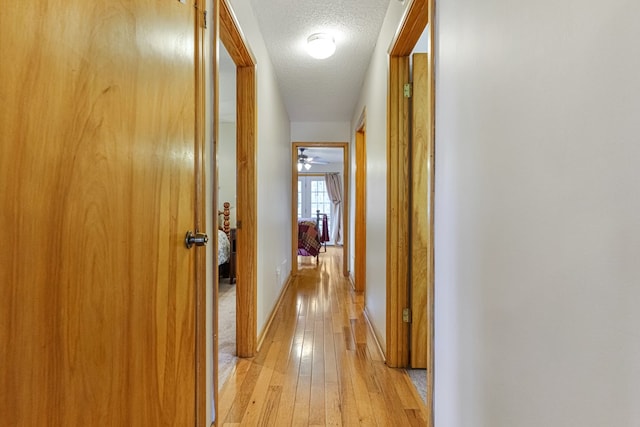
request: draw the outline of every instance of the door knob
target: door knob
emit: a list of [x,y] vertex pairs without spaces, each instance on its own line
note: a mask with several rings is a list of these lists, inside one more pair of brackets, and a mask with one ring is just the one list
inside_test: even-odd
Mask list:
[[194,233],[190,230],[186,232],[185,241],[185,245],[189,250],[193,246],[206,246],[208,242],[208,238],[207,234],[198,232]]

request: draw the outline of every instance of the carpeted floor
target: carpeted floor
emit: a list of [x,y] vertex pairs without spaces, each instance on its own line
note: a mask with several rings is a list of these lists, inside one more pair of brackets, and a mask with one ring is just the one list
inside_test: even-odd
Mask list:
[[426,398],[427,380],[426,369],[406,369],[406,371],[422,399],[426,404]]
[[227,379],[235,366],[237,360],[236,351],[236,286],[228,283],[228,279],[220,279],[219,290],[218,323],[218,361],[219,373],[218,377],[219,383],[218,389],[220,389]]

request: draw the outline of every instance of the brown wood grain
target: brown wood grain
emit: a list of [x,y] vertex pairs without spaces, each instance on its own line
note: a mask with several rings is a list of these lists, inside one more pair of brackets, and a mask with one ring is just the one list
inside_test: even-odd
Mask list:
[[254,66],[237,67],[237,94],[238,98],[237,131],[237,222],[237,263],[239,267],[237,273],[237,310],[236,314],[237,324],[237,351],[239,357],[252,357],[255,353],[257,345],[257,207],[256,144],[257,115],[256,106],[256,78]]
[[390,56],[409,56],[413,51],[416,44],[423,32],[428,22],[429,15],[433,8],[433,0],[411,0],[405,11],[402,22],[395,35],[391,43],[389,50]]
[[429,322],[427,316],[427,306],[428,290],[432,283],[429,279],[433,269],[429,264],[429,254],[432,231],[430,226],[433,213],[430,204],[431,155],[430,122],[425,118],[430,117],[428,66],[428,55],[424,53],[415,53],[413,57],[412,80],[413,84],[412,107],[411,168],[411,243],[410,286],[411,312],[410,367],[427,369],[427,347]]
[[403,85],[409,81],[409,57],[390,57],[389,112],[388,160],[387,215],[387,350],[386,355],[387,365],[394,367],[407,367],[409,359],[409,325],[402,320],[402,310],[409,307],[408,272],[409,246],[409,190],[410,186],[409,165],[409,104],[403,93]]
[[354,282],[356,291],[365,291],[366,287],[366,259],[367,255],[366,244],[366,219],[367,215],[366,208],[366,175],[367,171],[366,156],[366,122],[362,126],[356,133],[355,138],[355,155],[356,159],[355,182],[355,234],[354,243],[355,253]]
[[68,0],[43,0],[36,3],[13,2],[3,6],[0,27],[0,46],[4,59],[0,63],[0,183],[0,231],[4,239],[0,249],[0,343],[0,410],[3,425],[194,425],[196,399],[194,258],[197,251],[184,248],[184,234],[194,226],[196,89],[194,78],[194,8],[177,2],[140,1],[133,3]]
[[[204,20],[206,0],[196,0],[196,10],[195,53],[194,63],[195,69],[195,141],[194,150],[195,174],[194,229],[200,231],[211,234],[218,234],[216,229],[207,230],[207,209],[206,202],[207,178],[205,174],[206,168],[206,141],[205,136],[208,118],[206,108],[206,95],[207,86],[211,80],[206,73],[206,50],[209,46],[207,39],[208,33]],[[207,251],[203,248],[196,251],[194,269],[195,305],[196,369],[195,373],[196,383],[196,426],[206,426],[210,420],[207,414],[207,401],[208,391],[213,393],[214,403],[217,399],[215,383],[208,382],[207,369],[207,358],[212,356],[208,354],[207,347],[207,269],[211,267],[207,260]]]
[[220,8],[219,7],[220,31],[220,38],[237,67],[252,67],[256,65],[256,60],[242,32],[238,22],[228,0],[219,0]]

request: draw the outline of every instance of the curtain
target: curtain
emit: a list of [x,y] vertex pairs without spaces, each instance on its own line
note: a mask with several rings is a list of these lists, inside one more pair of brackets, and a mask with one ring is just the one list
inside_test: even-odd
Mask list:
[[343,222],[343,208],[342,185],[341,185],[339,173],[327,173],[325,176],[325,182],[328,195],[332,203],[331,215],[332,221],[330,236],[335,245],[342,245],[343,241],[342,231],[343,227],[342,220]]

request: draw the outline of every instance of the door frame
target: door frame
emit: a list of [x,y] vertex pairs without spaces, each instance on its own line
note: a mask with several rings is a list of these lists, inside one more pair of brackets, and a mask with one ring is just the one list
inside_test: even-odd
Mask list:
[[298,151],[300,147],[335,148],[342,148],[343,152],[343,187],[344,191],[343,198],[343,255],[342,259],[343,263],[343,275],[348,277],[349,273],[348,263],[349,245],[349,182],[348,178],[349,174],[349,144],[346,142],[292,142],[292,184],[291,189],[292,193],[291,218],[291,245],[292,275],[296,274],[298,270],[297,255],[297,237],[298,233],[297,216],[297,205],[298,201],[297,192],[298,171],[297,166]]
[[[237,105],[236,116],[236,161],[237,181],[236,185],[237,239],[236,265],[243,266],[236,271],[236,343],[238,356],[245,358],[255,356],[257,341],[257,195],[256,159],[257,139],[257,121],[256,60],[246,41],[228,0],[212,0],[214,11],[212,20],[213,24],[214,92],[213,97],[214,111],[213,147],[212,151],[214,170],[217,175],[216,159],[219,141],[219,52],[218,43],[222,42],[236,66]],[[215,385],[214,390],[214,408],[218,410],[218,334],[218,275],[214,274],[214,302],[213,327],[214,333],[213,360]],[[213,206],[217,210],[219,196],[216,184],[213,189]],[[213,238],[217,252],[217,232],[213,232]],[[213,264],[217,272],[216,256],[209,260]]]
[[[428,142],[430,153],[434,153],[435,123],[434,33],[435,0],[412,0],[406,10],[389,50],[388,136],[387,141],[388,164],[387,187],[387,274],[387,346],[386,362],[389,366],[396,367],[409,366],[409,332],[408,323],[403,322],[403,309],[409,307],[409,270],[407,261],[410,255],[408,247],[409,237],[409,212],[411,176],[407,168],[409,153],[409,104],[403,93],[404,84],[408,83],[409,67],[409,57],[426,26],[429,24],[429,69],[428,78],[430,112],[427,116],[428,124]],[[430,273],[427,285],[427,320],[429,325],[427,335],[428,360],[427,367],[427,397],[428,425],[433,427],[433,408],[434,328],[434,276]],[[434,223],[433,218],[434,158],[431,157],[428,185],[430,189],[427,212],[429,228],[428,257],[427,261],[430,271],[433,272],[433,235]]]
[[366,207],[367,193],[366,178],[367,174],[366,153],[366,110],[364,110],[356,126],[355,141],[355,210],[354,231],[355,235],[354,240],[354,272],[353,279],[354,289],[359,292],[364,292],[366,289],[366,256],[367,252],[366,245]]
[[237,113],[236,128],[236,169],[237,173],[236,194],[236,239],[237,243],[236,266],[243,266],[236,271],[236,341],[238,357],[246,358],[255,356],[257,345],[257,192],[257,177],[256,173],[257,153],[257,95],[256,60],[241,30],[238,22],[228,0],[220,0],[220,30],[219,37],[236,66],[236,81]]

